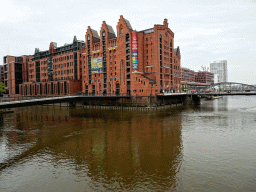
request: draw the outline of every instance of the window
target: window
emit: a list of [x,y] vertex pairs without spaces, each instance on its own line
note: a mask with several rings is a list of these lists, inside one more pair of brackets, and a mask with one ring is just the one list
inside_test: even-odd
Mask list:
[[120,31],[120,35],[124,34],[123,33],[123,29],[121,27]]

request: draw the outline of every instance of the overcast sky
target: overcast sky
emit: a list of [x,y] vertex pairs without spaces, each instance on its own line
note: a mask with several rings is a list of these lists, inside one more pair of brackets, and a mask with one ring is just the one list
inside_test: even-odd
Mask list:
[[[134,30],[138,31],[153,27],[156,24],[162,24],[164,19],[167,17],[170,29],[175,33],[174,43],[175,47],[180,46],[181,54],[181,67],[189,68],[196,71],[201,70],[201,66],[209,67],[211,62],[217,60],[227,60],[228,66],[228,81],[252,84],[256,84],[256,0],[216,0],[212,1],[204,0],[155,0],[111,0],[107,1],[99,0],[22,0],[1,0],[0,23],[0,54],[1,58],[7,54],[16,56],[27,55],[33,55],[36,47],[43,51],[49,49],[49,45],[51,41],[57,42],[57,46],[61,46],[65,43],[71,43],[75,34],[78,40],[85,40],[85,35],[88,25],[99,32],[104,19],[107,24],[111,25],[116,33],[116,26],[121,14],[129,20]],[[2,58],[0,64],[4,64]]]

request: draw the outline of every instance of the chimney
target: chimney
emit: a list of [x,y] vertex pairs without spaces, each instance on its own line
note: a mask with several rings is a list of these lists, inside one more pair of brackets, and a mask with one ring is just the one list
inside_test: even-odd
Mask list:
[[168,28],[168,21],[165,17],[163,24],[164,25]]

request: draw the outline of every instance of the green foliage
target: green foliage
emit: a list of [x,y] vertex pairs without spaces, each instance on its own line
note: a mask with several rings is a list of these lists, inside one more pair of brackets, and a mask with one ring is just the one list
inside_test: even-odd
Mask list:
[[180,89],[180,91],[185,92],[189,90],[189,85],[187,84],[183,84]]
[[2,82],[0,82],[0,91],[1,93],[5,93],[7,91],[3,88],[5,88],[4,83]]

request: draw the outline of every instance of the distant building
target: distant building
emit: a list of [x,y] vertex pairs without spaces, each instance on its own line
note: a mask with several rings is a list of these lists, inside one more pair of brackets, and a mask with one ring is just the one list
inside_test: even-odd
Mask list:
[[4,68],[3,66],[4,74],[4,81],[5,89],[9,90],[9,94],[12,95],[19,94],[19,85],[23,82],[22,79],[22,73],[23,57],[21,56],[22,57],[10,56],[8,55],[3,58]]
[[227,61],[225,60],[219,60],[217,61],[212,62],[214,63],[210,63],[210,72],[211,72],[217,75],[216,81],[217,80],[215,83],[223,82],[227,82],[228,81],[227,66]]
[[181,81],[186,82],[195,82],[195,72],[196,71],[192,70],[185,68],[181,68]]
[[2,64],[0,67],[0,82],[4,82],[4,66]]
[[214,83],[214,74],[210,72],[206,71],[198,71],[200,72],[196,72],[195,75],[195,82],[206,83]]

